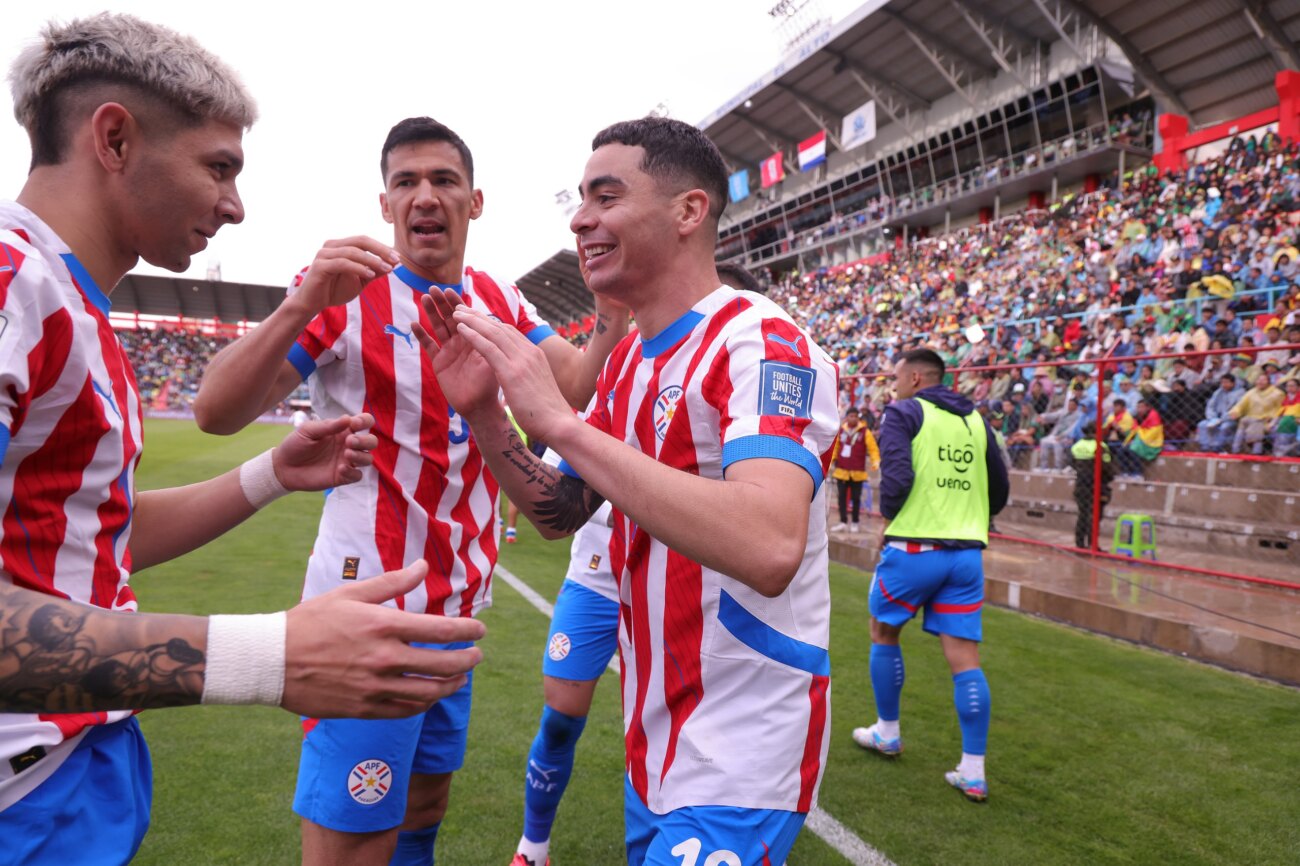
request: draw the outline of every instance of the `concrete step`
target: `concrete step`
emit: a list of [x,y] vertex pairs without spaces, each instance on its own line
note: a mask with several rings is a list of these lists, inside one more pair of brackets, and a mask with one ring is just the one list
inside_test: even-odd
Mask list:
[[[1279,530],[1300,526],[1300,490],[1249,489],[1142,479],[1117,479],[1112,485],[1111,512],[1135,511],[1155,516],[1176,516],[1207,520],[1223,520],[1274,527]],[[1012,470],[1012,501],[1027,504],[1054,502],[1073,504],[1074,475]]]

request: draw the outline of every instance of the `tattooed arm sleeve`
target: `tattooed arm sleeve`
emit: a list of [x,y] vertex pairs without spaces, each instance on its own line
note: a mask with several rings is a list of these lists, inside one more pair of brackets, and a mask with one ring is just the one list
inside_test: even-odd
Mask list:
[[[544,462],[529,450],[513,426],[508,425],[500,431],[501,446],[498,453],[504,464],[502,472],[493,467],[508,496],[546,536],[560,537],[572,534],[588,521],[605,499],[580,479],[565,474],[555,467]],[[499,462],[489,459],[490,465]]]
[[165,707],[199,703],[203,690],[208,620],[192,616],[111,612],[12,586],[0,586],[0,712],[78,712]]

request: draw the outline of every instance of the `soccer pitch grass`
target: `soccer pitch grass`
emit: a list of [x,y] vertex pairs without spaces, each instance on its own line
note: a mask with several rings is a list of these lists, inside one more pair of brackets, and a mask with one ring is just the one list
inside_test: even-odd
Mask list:
[[[984,661],[992,692],[989,768],[990,802],[970,804],[942,781],[961,751],[950,678],[936,642],[914,626],[905,632],[904,756],[893,762],[862,752],[848,738],[852,727],[874,720],[868,672],[867,574],[834,565],[832,579],[833,727],[820,806],[897,864],[1294,864],[1300,861],[1300,693],[998,609],[986,609]],[[153,752],[155,775],[153,826],[136,860],[140,864],[290,864],[299,860],[298,825],[291,808],[301,727],[293,716],[271,708],[196,707],[143,713],[140,718]],[[438,840],[438,862],[446,866],[506,866],[521,831],[524,765],[541,706],[540,663],[548,622],[503,581],[496,582],[476,685],[467,764],[453,784],[452,804]],[[281,500],[209,547],[132,579],[143,610],[242,613],[280,609],[294,603],[320,512],[320,496],[304,493]],[[600,866],[622,862],[621,720],[616,676],[607,674],[599,688],[555,829],[551,856],[556,866]],[[207,437],[188,422],[150,420],[138,483],[141,489],[193,482],[225,470],[280,440],[289,428],[260,424],[233,438]],[[521,543],[504,549],[503,565],[552,600],[567,566],[567,543],[547,543],[521,524]],[[807,830],[788,859],[791,866],[847,862]]]

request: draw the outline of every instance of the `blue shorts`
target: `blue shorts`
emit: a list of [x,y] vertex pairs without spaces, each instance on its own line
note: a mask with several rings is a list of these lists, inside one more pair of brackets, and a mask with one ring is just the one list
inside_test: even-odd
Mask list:
[[[346,832],[372,832],[399,827],[404,817],[411,773],[438,774],[456,772],[464,763],[470,714],[473,672],[463,688],[432,706],[427,712],[407,718],[375,720],[343,719],[304,720],[304,736],[293,809],[300,816],[326,828]],[[420,647],[454,649],[469,647],[468,642],[441,644],[414,644]]]
[[654,814],[640,800],[629,780],[625,776],[625,805],[626,849],[629,866],[778,866],[784,864],[806,818],[806,813],[778,810],[752,809],[723,806],[697,806],[681,808],[663,815]]
[[876,619],[891,626],[900,627],[912,619],[920,608],[925,607],[924,630],[933,634],[943,634],[979,642],[982,638],[982,618],[983,592],[982,549],[941,549],[912,554],[887,544],[883,548],[872,580],[869,599],[870,614]]
[[578,681],[597,680],[605,670],[617,648],[620,604],[574,581],[565,580],[558,596],[548,635],[547,647],[543,655],[542,672],[547,676]]
[[91,728],[56,771],[42,784],[0,814],[1,862],[32,866],[65,866],[72,863],[96,866],[127,863],[135,856],[149,826],[152,791],[152,776],[149,752],[135,717]]

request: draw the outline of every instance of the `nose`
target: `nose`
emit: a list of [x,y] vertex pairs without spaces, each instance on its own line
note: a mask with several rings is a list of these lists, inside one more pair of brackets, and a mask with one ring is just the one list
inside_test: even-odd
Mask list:
[[437,199],[434,193],[434,187],[432,183],[427,180],[421,180],[417,185],[414,198],[413,203],[417,208],[426,209],[432,207],[437,203]]
[[573,234],[580,236],[585,232],[593,228],[595,224],[595,220],[593,215],[586,202],[582,202],[574,213],[571,219],[570,228]]
[[244,219],[245,213],[241,198],[236,188],[232,185],[227,193],[223,195],[218,204],[218,212],[220,220],[224,223],[240,224]]

